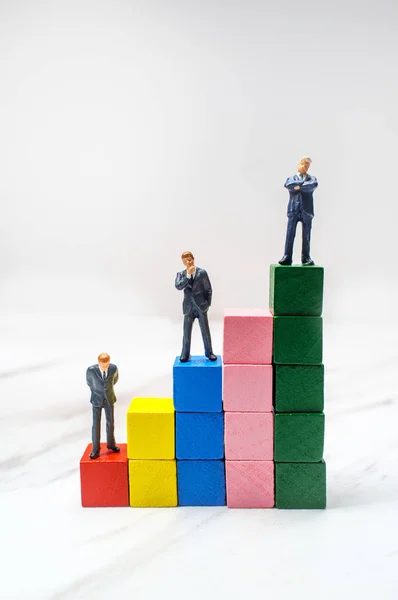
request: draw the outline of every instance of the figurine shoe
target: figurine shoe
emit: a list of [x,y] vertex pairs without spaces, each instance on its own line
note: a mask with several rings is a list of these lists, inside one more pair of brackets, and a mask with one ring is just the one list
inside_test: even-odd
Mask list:
[[108,449],[116,453],[119,452],[120,452],[120,448],[118,446],[114,445],[115,446],[107,446]]
[[101,452],[97,451],[95,452],[91,452],[89,456],[90,456],[90,459],[97,459],[99,457],[100,453]]
[[282,257],[282,258],[279,262],[280,265],[291,265],[292,263],[292,259],[289,259],[286,255]]
[[305,266],[313,266],[315,264],[311,257],[305,257],[303,258],[302,259],[302,265]]
[[181,355],[180,358],[180,362],[184,363],[189,361],[189,356]]
[[212,353],[207,356],[207,357],[209,360],[215,362],[213,361],[217,361],[217,356]]

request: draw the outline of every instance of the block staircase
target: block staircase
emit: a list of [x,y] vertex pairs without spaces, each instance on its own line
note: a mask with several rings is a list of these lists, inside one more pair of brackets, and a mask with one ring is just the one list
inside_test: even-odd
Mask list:
[[133,398],[127,413],[127,444],[120,444],[120,454],[109,453],[102,443],[100,457],[94,461],[89,458],[90,443],[80,461],[82,507],[122,506],[141,507],[220,506],[226,505],[230,508],[326,508],[326,467],[323,457],[325,419],[324,414],[324,373],[322,347],[323,267],[316,267],[270,265],[269,310],[227,310],[224,315],[223,354],[214,363],[195,355],[188,363],[181,363],[177,356],[173,368],[173,398]]

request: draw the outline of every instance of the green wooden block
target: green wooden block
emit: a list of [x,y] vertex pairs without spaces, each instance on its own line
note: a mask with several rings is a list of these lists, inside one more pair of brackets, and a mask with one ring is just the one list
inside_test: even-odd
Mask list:
[[326,509],[326,465],[324,460],[314,463],[275,463],[275,507],[283,509]]
[[321,316],[322,312],[323,304],[324,270],[322,266],[304,266],[300,265],[284,266],[273,264],[270,267],[269,303],[271,312],[276,316]]
[[274,319],[273,362],[276,364],[291,364],[298,365],[302,364],[311,365],[322,365],[322,340],[323,324],[322,317],[284,316],[281,317],[277,316]]
[[324,408],[324,365],[275,365],[274,388],[274,407],[276,412],[285,412],[290,413],[297,412],[301,413],[310,412],[322,412]]
[[297,462],[301,463],[310,462],[318,462],[323,459],[324,441],[325,419],[324,413],[276,413],[274,416],[274,462]]

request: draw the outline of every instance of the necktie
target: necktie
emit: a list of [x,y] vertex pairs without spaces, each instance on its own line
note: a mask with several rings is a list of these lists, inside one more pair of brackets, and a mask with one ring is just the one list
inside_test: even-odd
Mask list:
[[107,372],[103,371],[103,379],[104,383],[106,379],[106,373]]

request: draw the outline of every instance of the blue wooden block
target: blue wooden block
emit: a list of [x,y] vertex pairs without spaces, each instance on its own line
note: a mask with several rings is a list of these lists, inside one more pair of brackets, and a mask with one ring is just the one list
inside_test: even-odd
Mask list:
[[192,356],[190,361],[182,364],[177,356],[173,369],[173,393],[174,407],[176,411],[187,412],[222,412],[222,362],[220,356],[213,362],[202,356]]
[[178,505],[183,506],[224,506],[226,502],[225,467],[224,461],[220,460],[177,460]]
[[224,458],[224,413],[190,413],[176,412],[176,459],[183,459],[198,460],[209,459],[220,459]]

